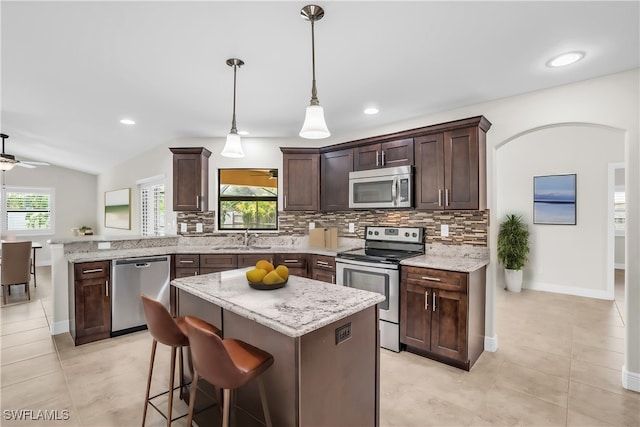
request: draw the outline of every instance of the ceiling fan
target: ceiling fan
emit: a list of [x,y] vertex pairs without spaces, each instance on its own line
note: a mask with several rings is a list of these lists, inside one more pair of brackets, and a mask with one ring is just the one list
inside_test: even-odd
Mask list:
[[16,160],[14,155],[9,154],[5,153],[5,139],[9,138],[9,136],[5,134],[0,134],[0,138],[2,139],[2,152],[0,155],[0,170],[5,171],[13,169],[15,165],[28,168],[34,168],[37,166],[48,166],[51,164],[44,162],[22,161]]

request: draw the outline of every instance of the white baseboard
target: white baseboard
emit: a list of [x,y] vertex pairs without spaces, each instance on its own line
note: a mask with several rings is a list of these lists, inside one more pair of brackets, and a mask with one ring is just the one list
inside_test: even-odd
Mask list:
[[489,337],[490,336],[485,336],[484,341],[484,350],[490,352],[496,352],[498,348],[498,341],[497,336]]
[[55,322],[51,324],[50,331],[51,335],[57,335],[63,333],[69,332],[70,330],[69,324],[69,320],[63,320],[65,321]]
[[623,263],[615,263],[614,266],[615,269],[625,270],[625,264]]
[[626,366],[622,366],[622,384],[624,388],[636,392],[640,392],[640,373],[636,373],[630,372],[626,370]]
[[605,290],[593,289],[586,289],[584,288],[560,285],[550,283],[525,281],[523,284],[523,288],[532,290],[549,292],[572,295],[591,298],[607,300],[613,300],[614,296],[613,292],[610,293]]

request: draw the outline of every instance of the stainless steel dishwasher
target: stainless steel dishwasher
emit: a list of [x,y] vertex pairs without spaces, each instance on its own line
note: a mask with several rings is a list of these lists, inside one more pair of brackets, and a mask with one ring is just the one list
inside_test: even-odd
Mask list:
[[169,297],[170,279],[170,256],[154,256],[116,260],[112,262],[112,298],[111,303],[112,321],[111,334],[116,336],[146,328],[146,320],[143,309],[141,295],[143,294],[159,301],[168,308],[170,303]]

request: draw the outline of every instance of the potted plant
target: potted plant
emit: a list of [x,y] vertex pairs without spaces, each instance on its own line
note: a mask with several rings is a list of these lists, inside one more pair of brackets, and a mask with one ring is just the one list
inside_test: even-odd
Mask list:
[[505,268],[505,278],[507,290],[514,292],[520,292],[522,285],[522,270],[528,257],[529,251],[529,232],[526,225],[523,221],[521,216],[512,214],[508,214],[505,221],[501,224],[498,236],[498,243],[497,252],[498,258]]
[[85,226],[84,225],[79,228],[79,233],[82,235],[93,235],[93,231],[91,227]]

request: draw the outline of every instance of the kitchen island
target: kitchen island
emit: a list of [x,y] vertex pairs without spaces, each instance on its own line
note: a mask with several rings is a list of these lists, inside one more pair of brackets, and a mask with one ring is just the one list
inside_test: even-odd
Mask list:
[[[263,291],[250,288],[245,277],[247,268],[172,280],[172,285],[177,289],[175,301],[176,314],[197,316],[221,329],[225,338],[241,339],[274,355],[274,364],[264,375],[273,426],[379,426],[379,355],[378,304],[385,300],[382,295],[295,276],[290,276],[285,288]],[[262,413],[256,384],[249,384],[237,391],[236,408],[237,426],[261,425]]]

